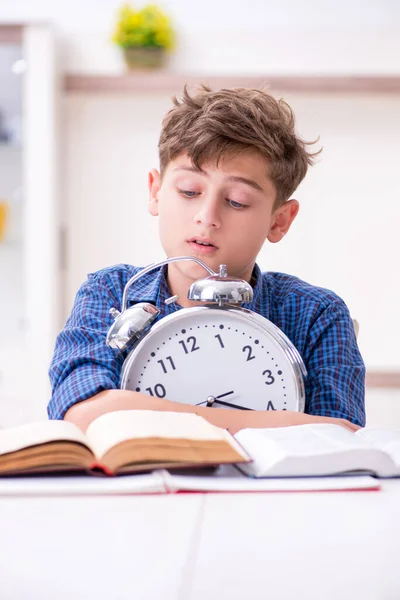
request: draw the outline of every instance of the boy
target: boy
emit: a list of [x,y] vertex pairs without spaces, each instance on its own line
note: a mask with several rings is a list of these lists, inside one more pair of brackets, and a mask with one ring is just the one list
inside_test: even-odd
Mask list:
[[[278,273],[262,273],[256,264],[256,258],[265,240],[276,243],[287,233],[298,212],[298,202],[290,197],[304,177],[315,155],[307,151],[307,143],[296,136],[292,111],[288,105],[259,90],[241,89],[213,91],[204,86],[192,97],[185,88],[182,101],[174,100],[174,106],[164,117],[159,145],[160,172],[154,169],[149,174],[149,213],[159,218],[159,235],[167,257],[189,255],[201,258],[215,271],[221,263],[226,263],[229,274],[249,281],[255,291],[251,308],[279,326],[300,351],[308,371],[306,386],[306,412],[228,410],[187,405],[118,388],[120,372],[125,355],[118,356],[104,341],[112,320],[108,309],[120,305],[125,283],[141,269],[127,265],[114,266],[90,275],[78,292],[72,312],[63,330],[58,336],[50,371],[53,393],[48,409],[50,418],[71,420],[84,430],[93,419],[108,411],[123,409],[146,409],[196,412],[215,424],[234,432],[244,427],[272,427],[314,422],[335,422],[352,430],[364,425],[364,388],[365,368],[357,346],[352,322],[347,308],[343,301],[330,291],[314,287],[294,277]],[[129,290],[129,304],[141,301],[152,301],[161,311],[160,318],[180,308],[174,304],[165,306],[165,298],[178,294],[180,307],[194,306],[186,299],[191,282],[205,276],[204,270],[196,263],[189,261],[170,264],[143,277]]]

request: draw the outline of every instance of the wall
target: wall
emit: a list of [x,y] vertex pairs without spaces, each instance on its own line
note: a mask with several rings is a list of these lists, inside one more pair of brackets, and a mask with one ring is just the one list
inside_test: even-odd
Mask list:
[[[400,187],[396,166],[398,138],[400,134],[400,97],[293,96],[288,97],[298,117],[298,127],[304,137],[314,139],[320,134],[323,153],[296,194],[302,207],[297,220],[286,238],[278,245],[267,244],[259,256],[261,268],[293,273],[317,285],[333,289],[345,299],[353,315],[361,324],[359,342],[369,369],[396,369],[400,365],[397,338],[400,334],[400,321],[397,316],[400,282],[394,271],[394,257],[399,254],[397,231],[400,214],[398,202]],[[156,148],[161,117],[170,105],[169,96],[123,96],[117,94],[104,96],[72,96],[67,100],[66,196],[68,209],[68,222],[73,225],[68,246],[67,310],[71,305],[76,289],[90,271],[118,262],[131,262],[144,265],[162,257],[162,251],[156,238],[156,221],[147,214],[147,170],[157,164]]]
[[[359,341],[369,369],[399,369],[400,361],[397,339],[400,334],[400,320],[396,313],[400,292],[396,261],[399,254],[397,225],[400,221],[399,186],[396,161],[400,128],[400,96],[320,95],[286,95],[298,117],[298,128],[304,137],[321,136],[324,153],[296,194],[303,206],[292,231],[282,243],[264,248],[259,259],[262,268],[287,271],[342,294],[361,326]],[[172,16],[179,32],[177,52],[171,59],[171,69],[203,75],[216,73],[251,74],[400,74],[400,4],[396,0],[340,1],[251,0],[245,4],[236,0],[204,1],[196,5],[182,0],[169,0],[161,3]],[[147,215],[146,172],[157,163],[156,147],[161,119],[170,104],[170,95],[71,94],[64,97],[63,135],[65,140],[62,165],[64,217],[69,230],[64,316],[70,309],[76,289],[89,272],[108,264],[125,261],[145,264],[163,256],[156,238],[157,223]],[[76,73],[123,72],[123,63],[119,51],[109,41],[118,6],[118,0],[54,2],[47,0],[21,0],[0,7],[0,21],[51,20],[57,28],[61,70]]]
[[[368,365],[373,368],[397,368],[400,362],[396,341],[400,328],[396,307],[399,296],[399,282],[393,271],[399,248],[395,229],[400,213],[397,200],[399,193],[395,161],[400,123],[399,96],[300,96],[286,96],[296,110],[299,131],[306,137],[320,135],[324,150],[319,164],[315,166],[298,192],[303,208],[289,237],[276,247],[267,247],[259,259],[263,267],[293,272],[317,284],[332,288],[342,295],[361,324],[360,341]],[[340,1],[251,0],[245,4],[238,0],[205,1],[196,5],[180,0],[166,0],[160,4],[171,14],[178,32],[177,50],[171,61],[171,67],[184,72],[211,73],[264,73],[383,74],[400,72],[400,4],[396,0]],[[76,288],[88,272],[106,264],[123,261],[146,263],[161,255],[161,250],[155,240],[156,226],[146,213],[146,171],[157,162],[155,150],[161,117],[169,105],[169,96],[81,96],[68,96],[65,101],[66,137],[63,170],[65,188],[63,197],[70,234],[68,249],[69,271],[67,275],[65,313],[69,310]],[[0,7],[0,20],[52,20],[58,31],[61,69],[70,72],[119,72],[124,68],[119,50],[109,42],[117,10],[122,3],[118,0],[54,2],[47,0],[21,1]],[[388,340],[384,332],[393,332]]]

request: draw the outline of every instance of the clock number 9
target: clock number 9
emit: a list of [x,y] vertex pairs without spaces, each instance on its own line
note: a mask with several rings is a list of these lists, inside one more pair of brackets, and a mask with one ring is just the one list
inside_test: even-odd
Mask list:
[[261,374],[266,375],[267,375],[267,381],[265,381],[266,386],[267,385],[270,385],[274,383],[275,382],[275,378],[272,375],[272,374],[271,370],[266,370]]

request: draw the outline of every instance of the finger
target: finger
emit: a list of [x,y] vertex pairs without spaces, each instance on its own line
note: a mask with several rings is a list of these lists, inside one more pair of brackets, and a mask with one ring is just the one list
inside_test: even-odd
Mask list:
[[346,427],[348,429],[353,432],[357,432],[356,431],[361,428],[357,425],[351,422],[344,419],[342,419],[342,425]]

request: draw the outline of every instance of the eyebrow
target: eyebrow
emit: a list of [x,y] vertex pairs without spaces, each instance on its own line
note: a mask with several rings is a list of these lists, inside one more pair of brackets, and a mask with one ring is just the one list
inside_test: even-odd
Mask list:
[[[243,177],[230,175],[227,178],[228,181],[234,182],[243,183],[259,191],[264,193],[264,189],[254,180]],[[200,174],[208,176],[206,172],[201,169],[195,167],[185,166],[179,166],[174,169],[174,171],[178,171],[182,170]]]

